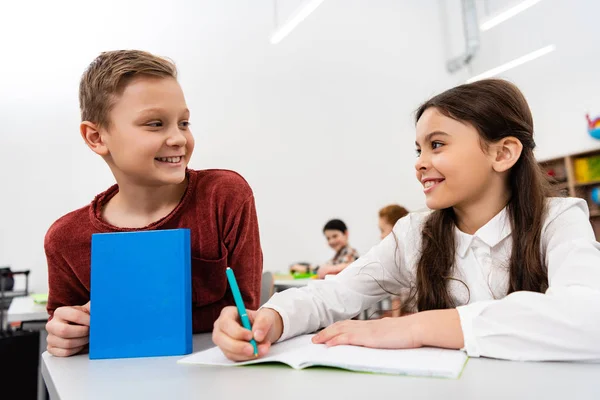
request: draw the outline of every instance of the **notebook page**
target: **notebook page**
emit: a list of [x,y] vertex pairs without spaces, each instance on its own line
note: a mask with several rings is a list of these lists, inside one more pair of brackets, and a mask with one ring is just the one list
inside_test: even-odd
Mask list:
[[434,348],[404,349],[400,350],[374,349],[356,346],[344,346],[327,347],[326,351],[320,352],[317,359],[313,360],[315,365],[332,366],[357,371],[418,376],[428,376],[452,378],[457,378],[460,374],[468,357],[462,351]]
[[313,335],[303,335],[273,345],[266,357],[259,358],[241,362],[237,362],[227,359],[218,347],[214,347],[203,351],[197,352],[191,355],[178,360],[177,363],[225,366],[247,365],[268,362],[282,362],[296,369],[300,368],[307,355],[311,354],[311,349],[313,345],[310,340]]

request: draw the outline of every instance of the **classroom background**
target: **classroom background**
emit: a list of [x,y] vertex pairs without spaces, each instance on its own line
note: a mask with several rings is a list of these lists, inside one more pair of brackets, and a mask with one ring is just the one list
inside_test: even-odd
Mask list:
[[320,230],[327,220],[340,217],[348,224],[351,244],[362,254],[379,241],[377,210],[390,203],[399,203],[411,210],[424,209],[424,195],[414,176],[414,110],[427,97],[517,59],[522,63],[496,75],[509,79],[522,89],[532,108],[536,126],[537,158],[544,160],[599,148],[600,142],[588,135],[585,114],[600,115],[600,37],[597,26],[600,2],[588,0],[550,0],[523,2],[516,0],[475,0],[480,22],[519,3],[534,3],[525,11],[477,35],[478,45],[469,64],[451,73],[447,63],[466,53],[464,26],[460,0],[326,0],[276,45],[269,42],[275,25],[291,16],[303,0],[253,0],[173,1],[140,0],[92,2],[30,0],[0,3],[0,164],[1,197],[0,218],[0,266],[9,265],[16,270],[30,270],[29,292],[47,292],[47,275],[43,239],[50,224],[66,212],[84,206],[115,181],[105,163],[86,147],[79,135],[78,82],[84,69],[101,51],[137,48],[174,59],[191,113],[192,130],[197,142],[190,168],[229,168],[243,174],[255,192],[266,271],[284,271],[290,263],[301,260],[322,261],[332,257]]

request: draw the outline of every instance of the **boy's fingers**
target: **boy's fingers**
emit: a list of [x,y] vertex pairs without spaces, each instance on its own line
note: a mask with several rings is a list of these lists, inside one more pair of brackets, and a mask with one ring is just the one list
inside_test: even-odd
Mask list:
[[48,344],[47,349],[49,353],[55,356],[62,357],[67,357],[75,354],[81,351],[86,346],[83,346],[71,349],[68,349],[53,347],[49,345]]
[[89,336],[82,337],[78,338],[67,339],[59,337],[55,335],[48,335],[47,342],[48,346],[59,348],[67,349],[80,348],[85,345],[89,343]]
[[62,338],[68,339],[85,337],[89,335],[89,326],[81,325],[73,325],[69,324],[64,321],[60,320],[53,319],[45,326],[49,334],[52,334]]
[[85,305],[81,306],[75,306],[74,308],[78,309],[89,314],[90,312],[90,301],[88,301]]
[[60,307],[55,310],[53,318],[57,318],[66,322],[81,325],[89,326],[90,322],[90,314],[79,309],[75,307]]

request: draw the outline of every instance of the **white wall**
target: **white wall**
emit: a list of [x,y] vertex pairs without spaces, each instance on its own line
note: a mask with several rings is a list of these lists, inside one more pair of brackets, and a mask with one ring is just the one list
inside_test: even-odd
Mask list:
[[336,216],[345,220],[351,229],[351,243],[364,253],[378,241],[377,210],[388,203],[398,202],[412,209],[423,207],[423,196],[413,173],[414,151],[413,110],[427,97],[458,82],[458,76],[447,76],[438,5],[434,0],[403,2],[392,0],[328,0],[276,47],[268,42],[273,27],[272,0],[152,1],[52,1],[1,2],[0,51],[0,179],[2,183],[0,202],[0,264],[11,264],[14,269],[32,269],[32,290],[47,290],[46,264],[43,249],[43,236],[51,223],[66,212],[89,203],[94,196],[114,182],[106,165],[83,145],[78,133],[77,82],[86,65],[103,49],[140,48],[171,57],[179,65],[181,81],[192,113],[192,126],[197,142],[191,168],[230,168],[243,173],[255,191],[266,269],[283,270],[295,260],[323,261],[331,256],[320,231],[325,221]]
[[[540,160],[600,147],[600,141],[592,139],[587,133],[586,112],[600,116],[600,34],[598,30],[598,16],[600,12],[600,2],[592,0],[543,0],[517,16],[481,34],[481,49],[471,66],[471,72],[475,75],[547,45],[556,44],[556,51],[500,75],[515,83],[522,89],[528,100],[534,117],[536,140],[538,147],[536,155]],[[479,0],[478,4],[483,11],[486,1],[490,12],[499,11],[518,3],[518,0]]]

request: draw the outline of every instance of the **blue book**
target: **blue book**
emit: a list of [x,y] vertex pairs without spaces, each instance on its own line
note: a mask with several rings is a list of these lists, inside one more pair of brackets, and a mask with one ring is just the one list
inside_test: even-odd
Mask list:
[[192,353],[191,284],[191,257],[189,229],[164,230],[93,234],[91,248],[91,307],[89,355],[90,359],[122,358],[183,355]]

